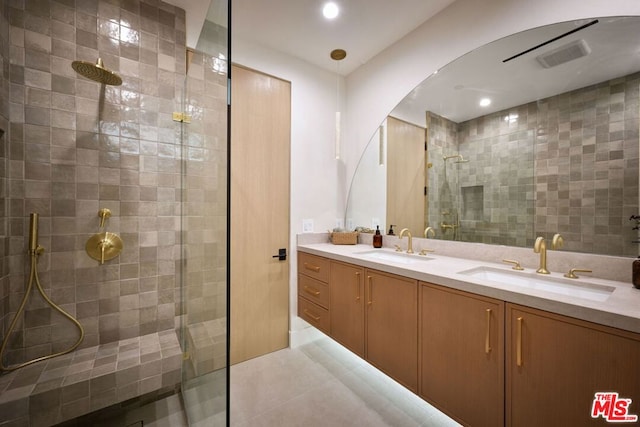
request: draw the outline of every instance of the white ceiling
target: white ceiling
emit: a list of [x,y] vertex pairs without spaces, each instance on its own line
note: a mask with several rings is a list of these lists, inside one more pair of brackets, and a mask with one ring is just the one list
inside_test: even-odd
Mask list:
[[[296,57],[333,72],[339,69],[340,74],[348,74],[397,41],[455,0],[334,0],[342,11],[337,18],[331,21],[326,20],[321,13],[325,0],[232,0],[232,37],[264,46]],[[208,20],[223,24],[226,10],[214,0],[214,7],[209,8],[210,0],[164,0],[185,9],[187,13],[187,44],[191,47],[195,46],[204,21],[203,8],[209,9]],[[329,57],[330,52],[337,48],[347,50],[347,57],[338,64]]]
[[[454,121],[459,122],[598,83],[640,71],[640,44],[638,38],[639,21],[637,17],[600,18],[597,23],[545,45],[505,63],[503,60],[589,23],[591,19],[556,24],[538,28],[512,35],[482,47],[454,61],[416,87],[396,108],[392,114],[401,117],[418,116],[424,121],[424,111],[431,111]],[[591,48],[588,55],[551,68],[544,68],[537,62],[536,57],[577,40],[582,40]],[[486,97],[492,100],[490,107],[479,107],[479,100]]]

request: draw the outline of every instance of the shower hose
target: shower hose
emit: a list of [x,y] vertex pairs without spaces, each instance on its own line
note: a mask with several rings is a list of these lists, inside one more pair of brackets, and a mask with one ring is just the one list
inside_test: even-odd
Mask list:
[[[53,302],[46,294],[40,282],[37,271],[37,266],[38,256],[44,252],[44,248],[37,244],[38,214],[32,212],[30,226],[30,242],[29,246],[30,264],[30,271],[28,285],[20,305],[5,335],[0,348],[0,371],[12,371],[40,361],[47,360],[70,352],[76,349],[80,344],[84,337],[84,330],[81,324],[76,319]],[[26,362],[10,366],[5,366],[3,361],[4,357],[4,353],[10,337],[20,317],[23,313],[28,299],[33,287],[34,283],[43,298],[49,305],[74,323],[78,328],[80,332],[79,338],[75,344],[66,350],[33,359]]]

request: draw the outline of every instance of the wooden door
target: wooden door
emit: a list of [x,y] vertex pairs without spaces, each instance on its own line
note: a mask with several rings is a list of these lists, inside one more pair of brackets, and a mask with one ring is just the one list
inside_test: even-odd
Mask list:
[[289,262],[273,258],[281,247],[288,251],[289,236],[290,140],[290,83],[262,73],[233,65],[231,77],[231,177],[230,295],[231,305],[230,355],[232,364],[265,354],[288,346],[289,314]]
[[640,416],[640,334],[635,334],[529,308],[507,304],[506,401],[506,426],[570,426],[611,425],[601,416],[592,419],[591,412],[596,392],[617,392],[620,399],[631,399],[629,414]]
[[332,261],[330,275],[330,336],[360,357],[364,358],[364,268]]
[[504,425],[504,302],[421,282],[420,291],[419,347],[420,351],[420,386],[419,395],[464,425],[498,427]]
[[425,134],[425,129],[392,117],[387,117],[387,210],[386,217],[387,223],[396,225],[399,230],[406,227],[415,235],[421,235],[426,227],[425,208]]
[[418,322],[417,303],[417,281],[367,269],[365,286],[366,306],[365,325],[366,330],[365,347],[366,360],[412,391],[417,393],[417,326]]

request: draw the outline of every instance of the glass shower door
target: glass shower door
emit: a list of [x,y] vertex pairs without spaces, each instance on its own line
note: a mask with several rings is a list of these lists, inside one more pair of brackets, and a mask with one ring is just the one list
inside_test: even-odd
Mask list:
[[227,103],[228,83],[227,73],[228,43],[228,2],[213,0],[195,51],[189,51],[187,55],[187,71],[179,120],[183,122],[181,129],[182,151],[182,181],[180,202],[181,234],[180,274],[181,290],[180,337],[184,355],[182,369],[182,396],[189,424],[193,426],[222,426],[228,424],[228,272],[227,268],[228,252],[228,184]]

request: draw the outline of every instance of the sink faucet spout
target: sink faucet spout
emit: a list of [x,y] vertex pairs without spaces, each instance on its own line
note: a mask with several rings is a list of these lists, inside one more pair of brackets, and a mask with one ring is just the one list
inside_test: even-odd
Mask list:
[[412,236],[408,228],[403,228],[400,233],[399,235],[399,239],[403,239],[401,238],[406,234],[408,238],[408,248],[406,252],[410,254],[414,253],[412,247]]
[[[535,271],[540,274],[551,274],[547,269],[547,250],[546,241],[543,236],[538,236],[534,244],[534,253],[540,253],[540,261],[539,268]],[[563,244],[563,239],[561,235],[557,233],[553,237],[551,247],[551,249],[560,249]]]

